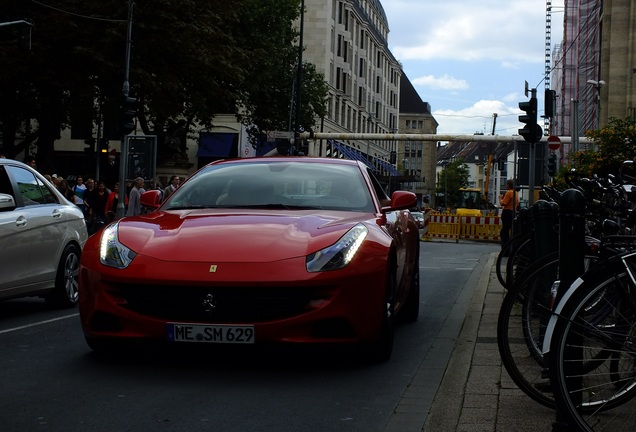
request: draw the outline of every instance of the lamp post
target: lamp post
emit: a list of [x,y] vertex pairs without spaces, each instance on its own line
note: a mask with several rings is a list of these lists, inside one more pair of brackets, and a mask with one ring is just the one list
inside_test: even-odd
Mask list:
[[[373,124],[372,119],[375,115],[376,114],[372,113],[367,112],[368,115],[367,120],[367,133],[371,133],[371,128]],[[367,140],[367,148],[366,153],[367,161],[371,163],[370,150],[370,140]]]
[[600,130],[600,117],[601,113],[600,98],[600,93],[601,89],[606,83],[602,80],[587,80],[587,84],[592,85],[596,90],[596,128]]
[[299,41],[298,60],[296,86],[296,100],[295,104],[296,106],[293,144],[290,149],[291,155],[294,155],[296,150],[300,144],[299,142],[300,128],[301,100],[303,61],[303,46],[304,20],[305,4],[304,0],[301,0],[300,20],[299,27]]
[[[127,26],[125,64],[124,81],[122,91],[124,100],[129,96],[130,87],[129,80],[130,66],[131,48],[132,42],[131,33],[132,35],[133,12],[134,0],[128,0],[128,11]],[[126,195],[126,172],[128,156],[128,146],[125,132],[123,130],[122,132],[120,155],[119,182],[121,191]],[[116,210],[116,217],[121,218],[125,216],[125,199],[119,199]]]

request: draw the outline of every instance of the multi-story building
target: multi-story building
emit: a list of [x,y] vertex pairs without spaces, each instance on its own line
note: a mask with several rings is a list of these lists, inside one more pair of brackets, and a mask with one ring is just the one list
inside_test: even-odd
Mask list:
[[[553,52],[553,67],[552,82],[556,91],[555,117],[552,123],[551,134],[568,136],[572,135],[583,136],[586,130],[596,129],[605,125],[610,117],[624,118],[633,115],[636,104],[636,82],[634,78],[636,71],[632,61],[636,55],[636,42],[633,37],[636,32],[636,6],[632,0],[564,0],[563,43],[556,46]],[[568,145],[562,150],[564,158],[573,149]]]
[[[318,71],[323,73],[329,89],[327,116],[320,120],[320,132],[388,133],[397,131],[399,111],[399,89],[402,72],[400,66],[389,50],[387,40],[389,29],[386,15],[379,0],[305,0],[305,13],[303,34],[305,49],[303,59],[315,65]],[[372,162],[387,160],[391,151],[397,150],[394,142],[359,140],[337,143],[335,152],[347,152],[351,150],[369,157]],[[323,142],[319,147],[319,155],[330,155],[330,146]]]
[[[396,160],[399,172],[401,166],[404,179],[401,187],[413,191],[417,194],[420,205],[430,204],[435,191],[435,176],[437,153],[437,141],[399,141]],[[423,102],[407,77],[403,74],[400,89],[399,134],[436,134],[438,124],[431,112],[430,104]]]
[[[306,11],[304,21],[303,36],[306,49],[303,55],[305,60],[316,65],[317,70],[323,73],[329,88],[327,117],[319,120],[319,132],[346,133],[436,133],[437,123],[430,113],[430,106],[421,100],[408,80],[403,74],[401,67],[388,48],[389,24],[380,0],[305,0]],[[434,179],[435,159],[435,145],[429,143],[392,140],[357,140],[335,141],[322,141],[312,149],[320,156],[352,157],[366,161],[375,168],[380,176],[393,177],[415,191],[421,198],[432,192],[434,185],[428,186],[425,178]],[[397,186],[389,177],[390,188]],[[408,100],[404,105],[401,99],[405,94]],[[400,91],[403,86],[407,92]]]

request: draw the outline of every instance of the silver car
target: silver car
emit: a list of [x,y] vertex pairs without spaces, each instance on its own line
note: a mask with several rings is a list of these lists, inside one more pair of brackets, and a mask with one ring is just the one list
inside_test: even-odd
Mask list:
[[0,166],[0,300],[30,296],[41,296],[50,304],[57,307],[72,307],[78,303],[78,276],[80,255],[88,236],[85,221],[81,210],[62,196],[45,178],[32,168],[18,161],[1,158]]

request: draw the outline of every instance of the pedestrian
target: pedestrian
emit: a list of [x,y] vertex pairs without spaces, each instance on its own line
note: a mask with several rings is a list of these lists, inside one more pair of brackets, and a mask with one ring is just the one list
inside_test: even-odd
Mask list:
[[519,197],[517,192],[514,187],[514,180],[509,178],[506,182],[506,186],[507,190],[505,194],[501,196],[500,203],[502,210],[502,217],[501,215],[502,227],[500,233],[501,242],[502,248],[510,238],[510,234],[513,223],[515,210],[519,204]]
[[56,189],[60,190],[61,177],[54,173],[54,174],[51,175],[53,184]]
[[144,179],[141,177],[137,177],[134,181],[134,185],[130,192],[128,200],[128,209],[125,216],[135,216],[141,214],[141,204],[140,200],[141,194],[146,191],[143,187],[144,183]]
[[94,199],[94,195],[97,193],[97,189],[95,186],[95,182],[93,178],[88,178],[85,183],[86,189],[84,192],[83,200],[84,202],[84,213],[85,219],[89,220],[89,216],[91,203]]
[[30,155],[27,155],[24,159],[24,163],[28,165],[34,169],[37,169],[37,166],[35,157]]
[[179,187],[180,183],[180,177],[175,175],[174,175],[170,177],[169,185],[165,188],[163,195],[163,200],[165,200]]
[[[117,207],[119,204],[120,193],[119,192],[119,182],[115,183],[112,191],[108,195],[105,211],[107,220],[112,221],[115,219],[117,211]],[[127,207],[129,199],[126,196],[125,202],[125,206]]]
[[85,202],[88,208],[87,224],[89,235],[93,234],[100,230],[106,223],[107,219],[105,211],[108,198],[108,194],[105,183],[103,181],[99,181],[91,194],[87,197],[85,194]]
[[75,186],[71,189],[74,191],[76,199],[76,205],[81,209],[83,213],[85,212],[84,195],[87,188],[83,181],[83,179],[81,176],[77,176]]
[[59,179],[59,185],[58,189],[67,200],[74,204],[76,204],[76,198],[75,193],[69,185],[66,179]]

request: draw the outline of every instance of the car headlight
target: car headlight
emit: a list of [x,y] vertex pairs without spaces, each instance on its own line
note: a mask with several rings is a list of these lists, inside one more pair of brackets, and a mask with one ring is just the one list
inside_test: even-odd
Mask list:
[[127,267],[132,261],[136,255],[136,253],[118,241],[118,228],[119,224],[115,223],[107,227],[102,231],[100,247],[100,262],[104,265],[116,268],[123,269]]
[[321,250],[307,256],[306,261],[306,267],[308,272],[316,272],[334,270],[343,268],[349,264],[357,252],[368,233],[368,229],[363,224],[358,224],[351,229],[334,244]]

